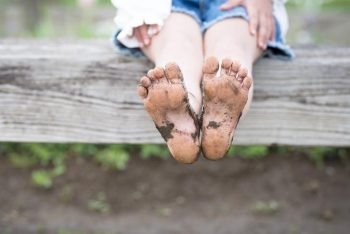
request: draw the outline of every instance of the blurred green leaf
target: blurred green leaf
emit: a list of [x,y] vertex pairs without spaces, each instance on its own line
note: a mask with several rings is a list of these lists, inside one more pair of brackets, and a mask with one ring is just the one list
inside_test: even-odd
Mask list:
[[167,146],[162,145],[150,144],[146,144],[148,145],[143,145],[141,146],[141,150],[140,152],[141,158],[146,159],[151,157],[152,156],[161,158],[165,159],[169,157],[171,155],[166,147]]
[[268,147],[264,146],[232,146],[229,150],[228,155],[231,156],[238,156],[244,159],[251,160],[253,160],[262,158],[268,154]]
[[96,158],[96,160],[102,164],[104,166],[116,169],[123,170],[125,169],[130,158],[128,152],[124,149],[122,145],[114,145],[109,147],[108,147],[101,151],[97,153]]
[[51,173],[45,170],[37,170],[33,172],[32,173],[32,180],[33,184],[37,186],[42,188],[46,188],[46,189],[51,187],[53,183]]

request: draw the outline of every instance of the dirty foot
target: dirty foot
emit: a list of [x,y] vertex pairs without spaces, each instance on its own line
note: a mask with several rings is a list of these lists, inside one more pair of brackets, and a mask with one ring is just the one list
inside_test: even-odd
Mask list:
[[198,135],[199,137],[199,127],[196,114],[192,110],[189,104],[187,94],[183,84],[182,75],[178,65],[171,63],[166,65],[165,69],[157,68],[150,70],[147,75],[141,78],[138,92],[143,100],[145,108],[154,122],[158,130],[166,142],[171,153],[176,160],[183,163],[192,163],[197,159],[200,151]]
[[244,107],[247,101],[249,89],[252,83],[252,79],[247,76],[247,69],[241,68],[239,64],[229,59],[224,59],[222,62],[220,75],[218,77],[216,74],[219,68],[219,63],[215,57],[210,57],[205,62],[203,68],[203,80],[202,82],[204,95],[203,99],[202,128],[202,150],[203,154],[207,159],[214,160],[222,158],[226,153],[231,145],[234,133]]

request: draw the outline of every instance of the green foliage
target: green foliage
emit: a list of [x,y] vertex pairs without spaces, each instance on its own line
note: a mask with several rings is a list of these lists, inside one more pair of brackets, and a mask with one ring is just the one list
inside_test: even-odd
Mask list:
[[307,152],[308,156],[311,160],[315,162],[315,163],[319,168],[323,168],[324,166],[325,156],[327,153],[331,153],[332,149],[332,148],[325,147],[323,148],[315,148],[307,149]]
[[99,150],[99,146],[94,144],[72,144],[70,148],[73,154],[85,157],[92,157],[92,156],[97,154]]
[[345,163],[347,163],[350,155],[350,150],[346,148],[342,148],[324,147],[316,147],[312,148],[306,148],[304,149],[304,153],[315,163],[317,167],[322,168],[324,167],[327,160],[332,160],[330,159],[338,158],[344,162]]
[[[169,158],[170,153],[165,145],[157,145],[153,144],[147,145],[114,145],[92,144],[26,144],[9,143],[5,144],[0,144],[0,155],[5,155],[10,163],[15,167],[20,168],[32,168],[32,174],[31,179],[33,184],[41,188],[47,189],[52,187],[56,178],[66,172],[67,158],[82,157],[92,160],[105,167],[115,170],[126,170],[131,154],[137,154],[143,159],[157,158],[164,159]],[[344,163],[348,163],[350,152],[349,148],[339,148],[323,147],[305,148],[285,146],[232,146],[229,151],[229,156],[236,156],[248,160],[258,160],[264,158],[267,154],[288,155],[304,155],[314,162],[316,166],[322,168],[326,162],[335,158],[341,159]],[[71,197],[71,191],[62,192],[62,197]]]
[[104,166],[116,169],[123,170],[125,169],[129,160],[129,156],[128,152],[124,149],[123,145],[112,145],[114,146],[107,147],[99,152],[96,156],[96,160]]
[[53,183],[53,177],[50,172],[51,171],[43,170],[35,170],[32,174],[32,180],[33,184],[39,187],[44,188],[51,188],[51,187]]
[[141,158],[146,159],[152,156],[162,158],[164,159],[169,158],[170,154],[166,146],[162,145],[148,144],[150,145],[144,145],[141,147],[140,154]]
[[268,153],[268,147],[264,146],[252,146],[248,147],[238,146],[232,146],[229,151],[228,154],[230,156],[238,156],[244,159],[250,160],[254,160],[259,159],[265,157]]
[[61,175],[65,172],[66,169],[64,163],[63,165],[63,161],[59,162],[55,162],[53,168],[48,170],[38,169],[40,170],[34,170],[32,173],[32,183],[37,186],[43,188],[47,189],[52,187],[54,178],[55,178]]

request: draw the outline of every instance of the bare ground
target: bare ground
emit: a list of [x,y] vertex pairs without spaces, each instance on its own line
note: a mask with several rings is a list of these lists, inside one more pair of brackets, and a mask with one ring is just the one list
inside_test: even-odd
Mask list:
[[[228,158],[215,162],[203,160],[189,166],[181,165],[172,160],[151,159],[142,161],[137,155],[133,157],[127,170],[120,172],[104,169],[92,162],[76,158],[71,159],[67,173],[59,178],[52,189],[46,191],[34,187],[30,182],[30,171],[26,169],[13,169],[4,157],[0,158],[0,234],[28,234],[37,233],[70,234],[82,233],[101,234],[123,233],[138,234],[175,234],[179,233],[258,234],[348,234],[350,226],[350,185],[349,181],[350,169],[349,165],[339,160],[328,161],[324,169],[318,168],[304,156],[300,155],[281,156],[271,155],[261,160],[244,160],[237,158]],[[99,201],[95,212],[88,206],[89,201]],[[96,211],[107,207],[110,211],[102,212]],[[274,205],[268,206],[269,201],[273,201]],[[262,201],[259,206],[256,201]]]

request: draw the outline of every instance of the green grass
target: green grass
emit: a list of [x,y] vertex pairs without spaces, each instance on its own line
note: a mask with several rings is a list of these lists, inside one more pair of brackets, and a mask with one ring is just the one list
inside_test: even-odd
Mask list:
[[[33,171],[31,178],[33,185],[45,189],[50,189],[54,184],[55,179],[66,172],[66,166],[69,158],[78,157],[82,157],[90,160],[106,168],[113,170],[126,170],[130,159],[132,155],[137,155],[145,160],[152,158],[158,158],[165,160],[171,158],[170,154],[165,145],[156,145],[152,144],[140,145],[129,145],[79,144],[39,144],[17,143],[4,143],[0,145],[0,156],[4,155],[13,166],[17,168],[29,168]],[[350,148],[315,147],[265,146],[233,146],[227,154],[231,157],[239,157],[245,160],[260,160],[271,154],[277,154],[283,156],[302,155],[309,158],[316,166],[322,169],[329,160],[334,158],[338,158],[345,164],[349,162]]]

